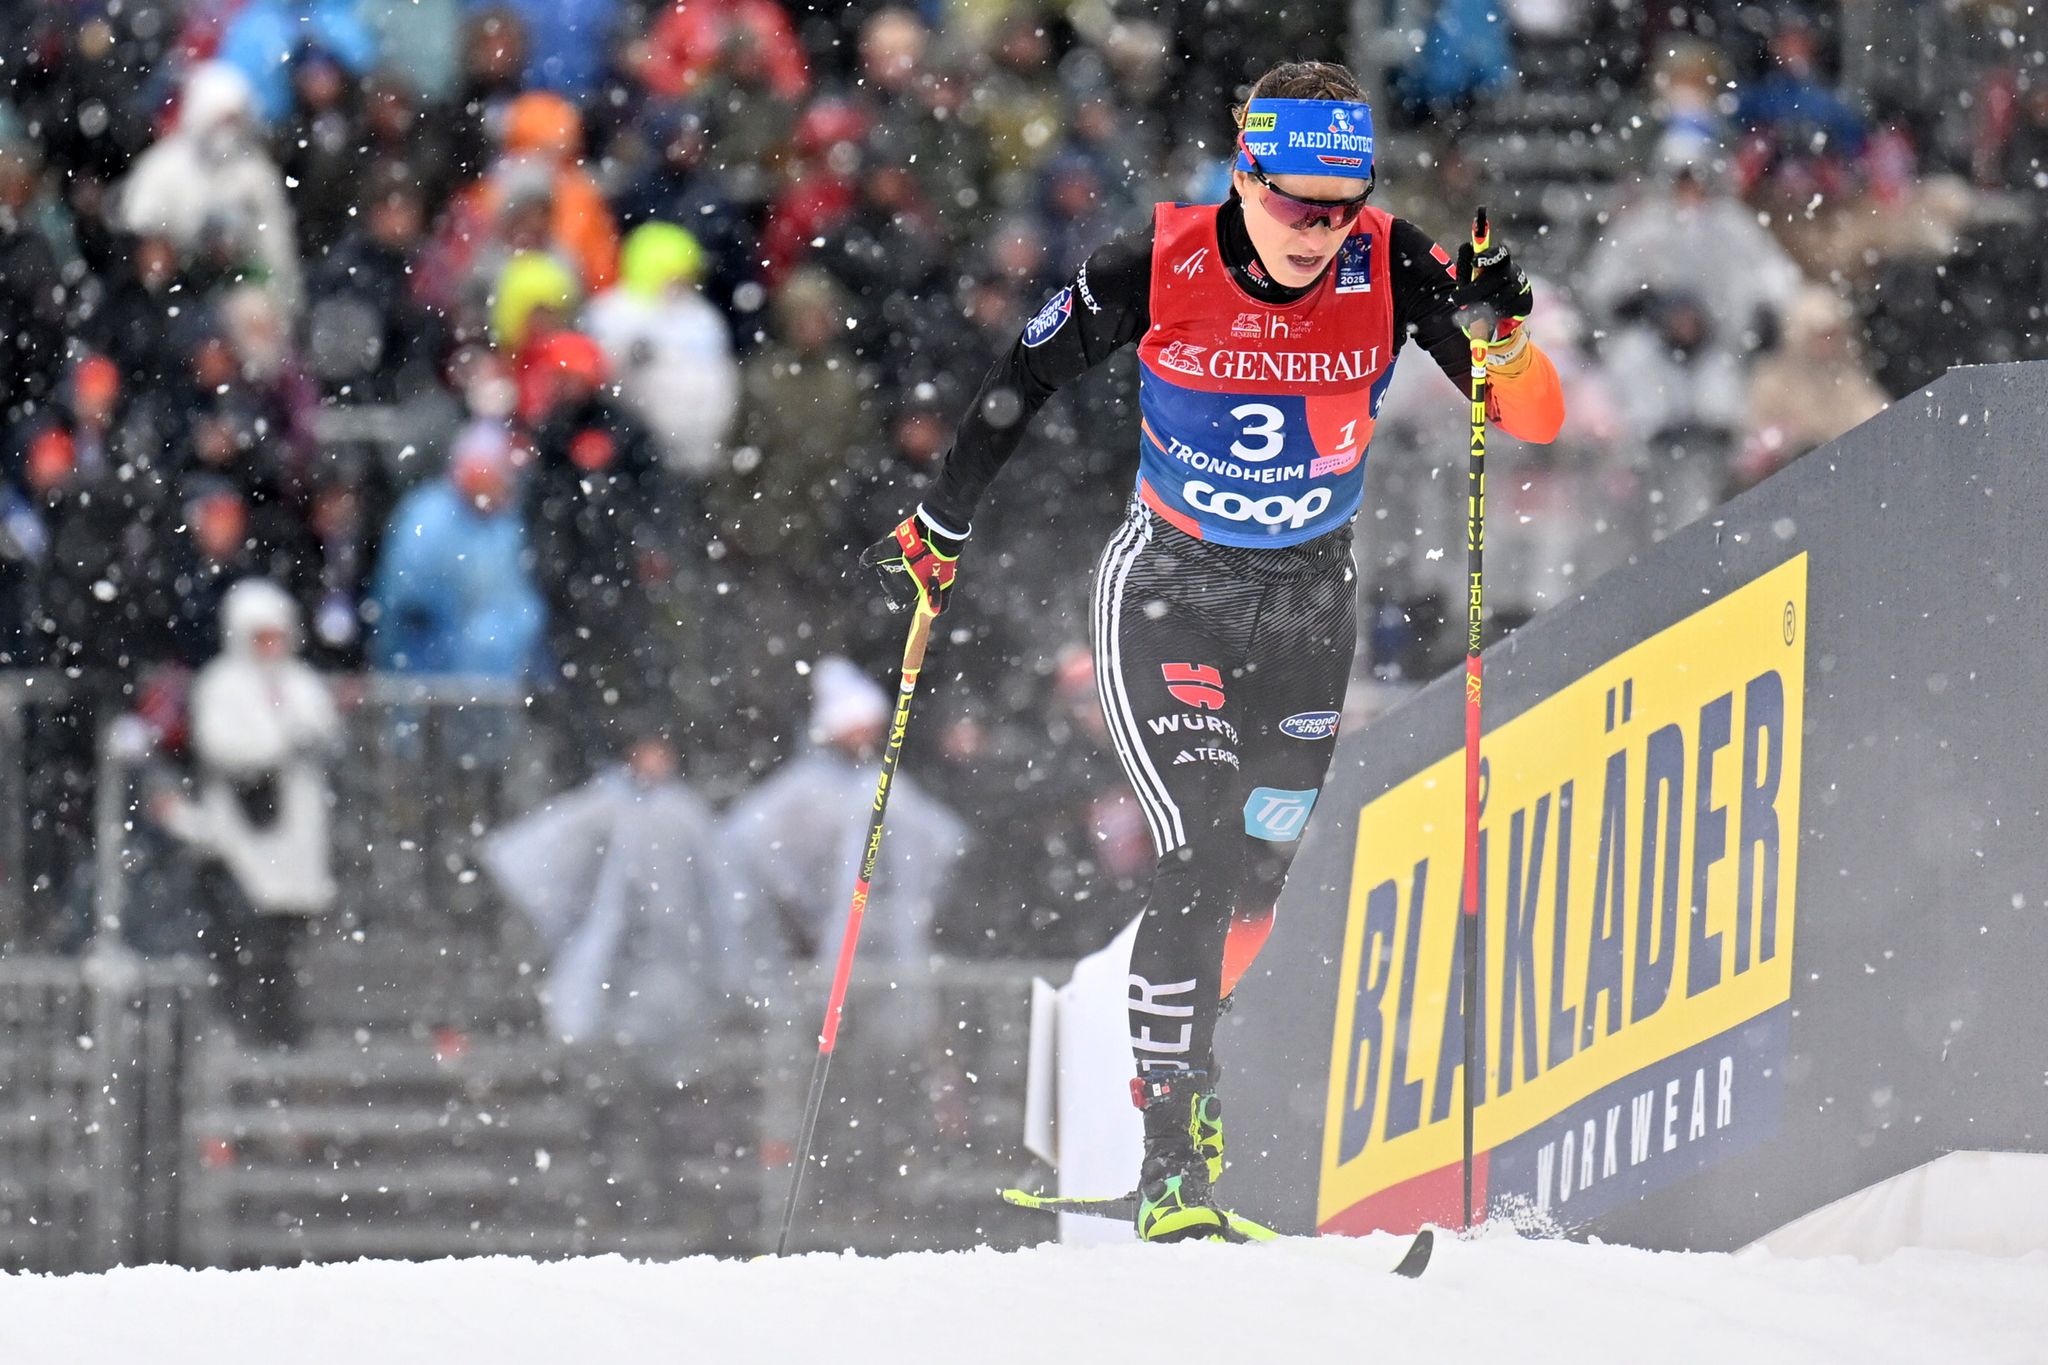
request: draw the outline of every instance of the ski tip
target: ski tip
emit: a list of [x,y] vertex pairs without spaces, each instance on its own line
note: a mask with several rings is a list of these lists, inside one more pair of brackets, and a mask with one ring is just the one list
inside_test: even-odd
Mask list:
[[1253,1242],[1275,1241],[1282,1235],[1270,1228],[1233,1211],[1222,1210],[1226,1228],[1234,1235],[1230,1240]]
[[1416,1234],[1401,1260],[1394,1268],[1393,1274],[1406,1278],[1418,1278],[1429,1264],[1434,1247],[1434,1232],[1426,1227]]
[[1047,1212],[1080,1214],[1101,1217],[1131,1217],[1135,1210],[1136,1194],[1113,1196],[1070,1196],[1035,1193],[1015,1188],[1005,1188],[998,1192],[1004,1201],[1013,1205]]

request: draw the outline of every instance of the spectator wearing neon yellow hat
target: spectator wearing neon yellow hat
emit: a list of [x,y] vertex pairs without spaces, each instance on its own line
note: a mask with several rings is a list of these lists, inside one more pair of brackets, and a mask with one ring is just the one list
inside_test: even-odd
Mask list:
[[572,271],[549,251],[526,250],[513,253],[496,274],[490,296],[490,323],[493,342],[507,353],[518,353],[532,336],[566,327],[582,294]]
[[582,329],[604,348],[623,397],[658,441],[665,464],[674,473],[693,479],[707,478],[718,466],[737,409],[739,380],[728,323],[699,290],[707,257],[696,238],[679,225],[652,221],[632,230],[622,247],[620,284],[592,299],[583,312]]

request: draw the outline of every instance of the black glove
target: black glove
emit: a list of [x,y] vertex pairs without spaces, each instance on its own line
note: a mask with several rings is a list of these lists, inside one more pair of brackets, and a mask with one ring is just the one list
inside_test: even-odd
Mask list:
[[890,535],[870,546],[861,556],[862,563],[876,570],[884,587],[891,610],[920,607],[935,616],[942,611],[957,570],[957,561],[966,539],[943,530],[920,508],[898,525]]
[[1477,252],[1469,240],[1459,248],[1454,295],[1458,325],[1469,334],[1490,342],[1506,339],[1527,317],[1534,305],[1533,291],[1523,270],[1513,259],[1503,239],[1490,233],[1484,249]]

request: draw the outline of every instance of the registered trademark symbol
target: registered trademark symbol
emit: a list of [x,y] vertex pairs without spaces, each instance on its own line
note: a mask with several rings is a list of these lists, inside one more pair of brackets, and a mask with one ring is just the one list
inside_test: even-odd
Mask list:
[[1788,601],[1784,607],[1783,620],[1783,639],[1788,646],[1794,643],[1797,633],[1797,614],[1795,605]]

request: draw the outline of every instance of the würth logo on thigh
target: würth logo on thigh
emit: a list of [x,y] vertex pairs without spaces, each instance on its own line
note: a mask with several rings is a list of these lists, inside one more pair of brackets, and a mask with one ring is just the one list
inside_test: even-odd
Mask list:
[[1212,710],[1221,709],[1226,702],[1220,672],[1213,667],[1187,663],[1167,663],[1161,667],[1170,694],[1184,705]]

